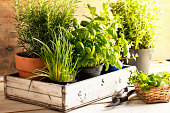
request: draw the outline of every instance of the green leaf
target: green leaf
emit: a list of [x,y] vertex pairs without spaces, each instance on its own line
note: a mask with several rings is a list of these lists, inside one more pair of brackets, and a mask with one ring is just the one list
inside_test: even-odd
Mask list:
[[87,6],[90,11],[90,9],[91,7],[89,3],[88,2]]
[[96,7],[91,7],[89,3],[87,5],[89,9],[91,14],[94,15],[96,14]]
[[142,84],[140,86],[143,91],[146,90],[150,89],[149,88],[149,85],[146,83]]
[[88,21],[81,21],[81,24],[80,25],[84,27],[85,27],[90,24]]
[[106,31],[113,37],[114,37],[114,30],[112,29],[107,29]]
[[93,16],[94,15],[96,14],[96,7],[91,7],[90,12]]
[[79,41],[83,41],[88,39],[90,35],[90,32],[84,28],[79,28],[81,29],[76,29],[75,32],[79,34],[78,35],[77,38],[78,36],[77,40]]
[[95,18],[93,19],[96,20],[105,21],[105,18],[100,16],[98,16]]
[[124,56],[128,56],[129,50],[128,46],[128,42],[126,40],[123,46],[123,54]]
[[157,81],[157,87],[160,87],[161,85],[161,81]]
[[151,81],[150,84],[152,86],[157,86],[157,83],[155,81]]
[[141,72],[140,75],[142,81],[146,81],[146,77],[145,73]]
[[91,52],[91,54],[92,56],[95,52],[95,46],[93,46],[93,48]]
[[96,34],[95,28],[94,30],[91,26],[89,29],[90,34],[93,36],[97,35]]
[[109,62],[107,61],[105,61],[105,68],[106,66],[105,70],[106,72],[109,68]]
[[91,53],[91,51],[90,47],[85,47],[85,51],[89,54]]
[[117,66],[120,70],[122,68],[122,64],[120,60],[118,60],[117,65]]
[[78,20],[75,18],[73,20],[73,26],[75,29],[79,28]]
[[77,50],[81,51],[84,50],[84,46],[82,42],[80,42],[80,41],[76,43],[76,46]]
[[92,18],[85,15],[82,15],[85,17],[90,20],[92,20]]

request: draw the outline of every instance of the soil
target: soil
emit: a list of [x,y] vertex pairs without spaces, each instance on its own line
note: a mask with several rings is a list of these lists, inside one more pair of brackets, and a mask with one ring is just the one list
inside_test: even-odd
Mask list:
[[27,52],[21,52],[16,54],[23,57],[32,58],[41,58],[39,56],[33,53],[31,54]]

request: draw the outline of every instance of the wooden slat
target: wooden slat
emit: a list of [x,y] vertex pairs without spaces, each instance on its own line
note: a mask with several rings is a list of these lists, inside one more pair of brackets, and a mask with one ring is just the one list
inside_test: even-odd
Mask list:
[[66,100],[65,106],[66,104],[66,110],[71,108],[74,107],[78,107],[83,105],[92,101],[99,100],[112,95],[116,92],[114,91],[118,91],[127,86],[128,76],[129,78],[130,72],[129,70],[134,70],[137,68],[133,67],[128,67],[130,68],[123,69],[119,71],[117,71],[100,76],[82,81],[78,82],[74,84],[67,85],[66,88]]
[[3,76],[0,76],[0,92],[4,91],[4,80]]
[[3,81],[4,81],[3,76],[0,76],[0,82]]
[[15,96],[20,98],[34,100],[32,101],[36,101],[49,104],[54,105],[61,107],[62,105],[62,98],[60,98],[48,95],[41,94],[37,93],[24,90],[14,88],[8,87],[7,86],[6,93],[8,95]]
[[4,91],[4,83],[0,83],[0,92]]
[[62,113],[60,112],[49,110],[46,108],[37,106],[29,104],[27,104],[15,101],[12,101],[4,98],[4,93],[2,92],[0,92],[0,113],[31,113],[29,112],[34,113]]
[[23,79],[18,77],[8,76],[6,77],[7,81],[7,86],[13,87],[19,89],[21,89],[34,92],[45,94],[53,96],[61,97],[62,99],[62,86],[57,84],[49,83],[42,82],[38,81],[32,81],[31,83],[31,80]]
[[17,111],[22,111],[33,110],[42,109],[46,109],[41,107],[40,107],[29,104],[21,103],[22,102],[13,101],[5,99],[4,94],[4,92],[0,92],[0,113],[7,113]]

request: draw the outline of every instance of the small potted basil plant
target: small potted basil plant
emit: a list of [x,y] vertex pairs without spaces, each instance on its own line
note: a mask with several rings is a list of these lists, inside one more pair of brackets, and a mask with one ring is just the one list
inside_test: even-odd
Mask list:
[[96,7],[91,7],[90,4],[87,5],[90,12],[92,16],[90,17],[85,16],[90,20],[88,21],[83,21],[79,24],[77,19],[74,19],[73,22],[74,29],[72,33],[72,35],[75,37],[69,41],[74,45],[73,54],[74,60],[78,60],[77,65],[77,66],[80,70],[79,77],[78,75],[78,80],[82,80],[100,75],[102,70],[103,65],[105,65],[105,70],[107,71],[109,67],[109,65],[114,66],[118,68],[121,68],[121,61],[120,63],[121,52],[123,52],[125,56],[128,56],[129,49],[128,48],[128,44],[124,37],[122,33],[119,34],[121,35],[118,39],[117,32],[118,24],[116,20],[116,19],[110,17],[109,14],[110,10],[109,9],[108,3],[103,3],[103,12],[101,12],[99,16],[96,12]]

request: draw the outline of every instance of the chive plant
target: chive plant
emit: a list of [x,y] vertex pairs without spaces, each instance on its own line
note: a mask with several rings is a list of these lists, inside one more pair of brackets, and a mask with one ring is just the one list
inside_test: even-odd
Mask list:
[[34,76],[30,77],[32,78],[34,77],[41,76],[48,77],[51,81],[58,82],[69,82],[75,80],[75,77],[77,73],[76,66],[77,62],[73,62],[72,54],[72,50],[73,46],[68,42],[67,38],[69,38],[70,34],[68,37],[65,32],[64,34],[61,30],[60,33],[57,38],[57,36],[55,32],[55,37],[53,41],[50,41],[51,45],[52,46],[49,46],[43,42],[35,38],[33,39],[36,40],[41,46],[41,50],[38,54],[43,60],[46,66],[44,69],[38,69]]

